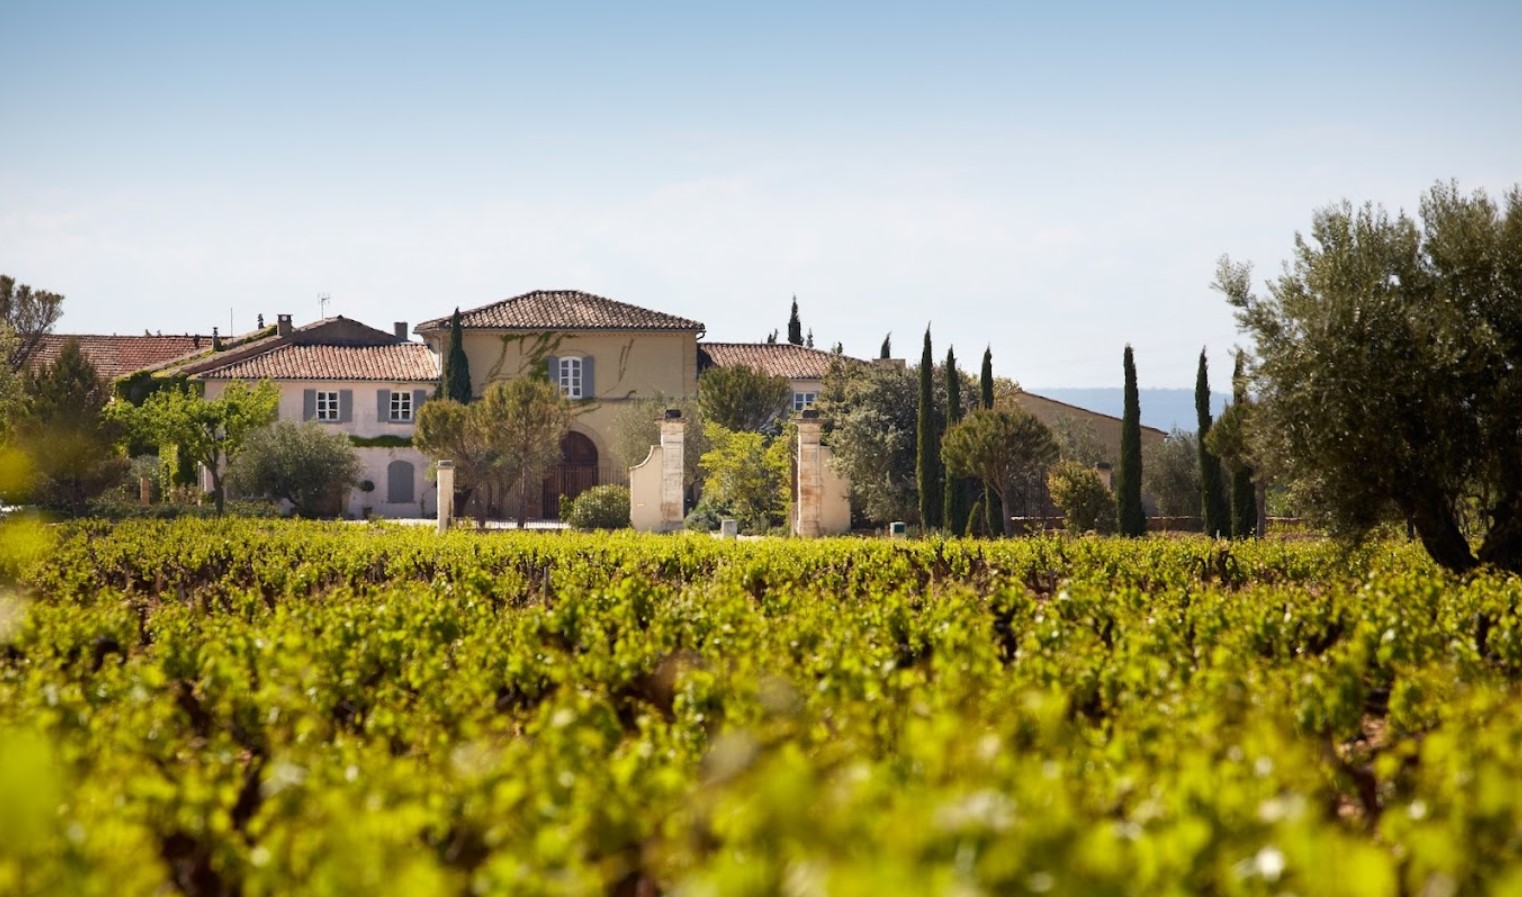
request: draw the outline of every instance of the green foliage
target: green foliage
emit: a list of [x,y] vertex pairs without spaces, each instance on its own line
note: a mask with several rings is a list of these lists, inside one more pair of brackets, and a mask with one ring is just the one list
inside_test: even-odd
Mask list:
[[622,529],[630,526],[630,492],[627,486],[606,484],[592,487],[576,497],[562,515],[562,519],[572,527],[579,530],[601,529],[605,530]]
[[209,472],[218,514],[225,509],[224,477],[226,468],[235,458],[250,434],[276,421],[279,389],[267,380],[252,386],[243,381],[231,381],[215,399],[206,400],[192,389],[163,389],[152,394],[139,407],[119,402],[110,406],[116,419],[124,423],[136,439],[156,446],[162,455],[171,447],[182,464],[201,465]]
[[474,398],[468,359],[463,348],[463,334],[461,313],[457,306],[451,318],[449,340],[446,354],[442,366],[441,379],[437,397],[454,401],[462,404],[469,404]]
[[995,380],[992,365],[991,347],[986,347],[982,362],[980,373],[980,397],[981,407],[985,409],[993,409],[995,400]]
[[792,389],[789,379],[779,376],[771,376],[746,366],[725,366],[706,369],[698,381],[698,402],[702,421],[715,423],[728,430],[751,432],[776,431],[781,419],[787,416],[792,406]]
[[700,459],[700,466],[705,475],[703,497],[719,515],[735,517],[744,533],[763,533],[786,523],[791,483],[790,452],[787,438],[769,439],[761,433],[729,430],[711,421],[704,425],[705,435],[711,447]]
[[361,465],[357,454],[346,435],[314,422],[278,422],[249,435],[235,460],[229,465],[228,482],[233,492],[241,496],[290,501],[298,515],[311,518],[341,515],[343,499],[358,481]]
[[19,284],[10,276],[0,275],[0,326],[15,337],[4,346],[5,354],[0,360],[13,374],[26,370],[28,360],[36,351],[44,336],[51,331],[61,314],[61,306],[64,296],[44,290],[35,290],[29,285]]
[[788,326],[787,342],[794,345],[804,345],[804,337],[796,297],[793,296]]
[[[969,497],[974,481],[967,478],[946,477],[944,491],[943,522],[946,529],[953,534],[960,534],[965,531],[968,511]],[[961,374],[957,371],[954,350],[949,347],[943,369],[946,394],[946,419],[948,427],[961,420],[964,414],[961,397]]]
[[941,431],[944,424],[943,413],[939,415],[934,390],[935,378],[930,330],[927,326],[924,338],[921,362],[918,369],[919,387],[916,421],[916,481],[920,524],[924,531],[939,528],[943,522],[945,482],[941,459]]
[[1096,466],[1102,463],[1114,463],[1116,459],[1110,455],[1095,433],[1092,421],[1073,414],[1064,413],[1055,415],[1050,425],[1061,459],[1075,461],[1087,466]]
[[1322,542],[1073,539],[740,541],[613,534],[434,533],[399,527],[226,520],[66,525],[44,558],[22,567],[30,602],[0,615],[0,887],[7,893],[143,895],[173,893],[789,894],[1304,895],[1503,894],[1522,872],[1514,841],[1522,822],[1521,630],[1515,577],[1449,578],[1410,546],[1379,543],[1349,554]]
[[1114,497],[1095,468],[1070,460],[1059,461],[1047,474],[1047,486],[1053,502],[1064,510],[1067,530],[1071,533],[1079,534],[1091,531],[1106,534],[1114,532],[1117,518],[1117,511]]
[[357,448],[368,447],[395,448],[404,448],[414,446],[412,437],[393,435],[383,435],[371,437],[365,437],[350,435],[348,439],[349,444]]
[[885,336],[880,348],[879,359],[886,360],[892,358],[891,337],[891,331]]
[[1125,378],[1123,418],[1121,440],[1121,456],[1115,474],[1118,531],[1122,535],[1134,537],[1145,533],[1146,520],[1141,498],[1141,489],[1143,461],[1141,452],[1139,399],[1136,373],[1132,349],[1129,344],[1125,348],[1123,360]]
[[1197,416],[1197,427],[1195,445],[1198,454],[1197,467],[1200,486],[1200,498],[1197,510],[1202,514],[1205,534],[1217,539],[1231,535],[1230,510],[1220,456],[1212,450],[1210,438],[1213,423],[1206,351],[1202,349],[1199,357],[1195,397]]
[[78,516],[85,513],[88,501],[121,482],[129,463],[116,447],[124,428],[104,411],[111,397],[110,388],[82,352],[76,339],[67,340],[53,363],[40,365],[26,376],[19,417],[13,423],[15,445],[31,459],[28,499]]
[[1256,346],[1257,358],[1249,373],[1256,404],[1249,437],[1264,474],[1293,483],[1340,535],[1366,534],[1393,516],[1411,524],[1435,560],[1457,572],[1485,564],[1522,572],[1522,301],[1522,187],[1508,191],[1502,208],[1482,192],[1463,197],[1454,184],[1439,184],[1421,201],[1420,220],[1346,202],[1316,211],[1308,237],[1297,238],[1293,256],[1264,298],[1252,295],[1249,267],[1222,259],[1216,283],[1237,310],[1238,324]]
[[1193,433],[1175,428],[1161,443],[1153,443],[1144,447],[1143,492],[1152,499],[1159,514],[1165,517],[1198,517],[1201,509],[1200,456],[1196,438]]
[[[1258,520],[1257,497],[1253,470],[1243,450],[1230,463],[1232,538],[1242,539],[1258,535]],[[1251,413],[1244,374],[1245,360],[1243,353],[1239,352],[1236,357],[1233,378],[1233,406],[1239,416]],[[1240,422],[1235,424],[1238,430],[1245,429],[1245,424]]]
[[970,476],[982,479],[992,493],[1000,497],[1004,534],[1009,535],[1012,529],[1011,498],[1023,483],[1040,482],[1046,469],[1059,457],[1057,447],[1049,429],[1033,416],[1014,410],[978,409],[950,428],[942,445],[942,453],[947,470],[958,476]]
[[621,403],[615,407],[609,429],[609,452],[624,467],[633,467],[648,458],[651,447],[660,444],[660,422],[669,408],[681,411],[684,424],[683,443],[684,484],[689,486],[700,481],[698,460],[709,448],[703,429],[703,421],[698,403],[690,399],[672,399],[658,396],[654,398]]
[[833,363],[826,376],[816,406],[829,428],[824,437],[834,453],[834,464],[851,483],[851,506],[865,521],[881,525],[895,520],[918,521],[918,496],[916,486],[916,430],[917,422],[915,373],[901,366],[889,364],[858,365],[842,361]]

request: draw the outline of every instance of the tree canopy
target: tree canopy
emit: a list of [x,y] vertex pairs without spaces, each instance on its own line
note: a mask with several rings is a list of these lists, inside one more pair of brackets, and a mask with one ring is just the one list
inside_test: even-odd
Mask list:
[[314,421],[300,423],[278,422],[249,434],[237,456],[229,465],[228,480],[235,494],[290,501],[299,516],[310,518],[335,515],[341,512],[342,500],[348,489],[357,483],[361,467],[358,455],[346,434]]
[[786,377],[768,375],[751,368],[737,365],[708,368],[699,380],[698,402],[704,421],[718,424],[728,430],[754,432],[777,428],[777,421],[788,414],[792,401],[792,386]]
[[243,381],[231,381],[217,398],[207,400],[190,388],[166,388],[153,393],[140,407],[118,402],[111,406],[115,414],[124,419],[137,436],[162,450],[172,447],[188,461],[200,464],[208,471],[218,514],[225,509],[224,466],[234,460],[246,440],[253,432],[275,422],[280,392],[274,384],[264,380],[253,386]]
[[26,284],[19,284],[10,276],[0,275],[0,322],[14,334],[15,340],[8,343],[3,359],[6,366],[13,372],[20,372],[61,315],[61,305],[65,296],[44,290],[37,290]]
[[110,388],[83,353],[76,339],[67,340],[53,363],[38,366],[27,377],[14,428],[17,443],[30,460],[35,499],[79,515],[85,513],[87,502],[120,480],[128,465],[115,446],[123,428],[113,419],[103,413],[111,397]]
[[977,409],[948,429],[942,442],[941,451],[947,470],[955,475],[978,477],[1001,499],[1003,532],[1007,535],[1012,531],[1011,497],[1024,480],[1041,479],[1048,468],[1058,458],[1058,448],[1049,429],[1032,415],[1012,410]]
[[1522,188],[1513,188],[1499,205],[1482,191],[1466,196],[1452,183],[1432,187],[1420,204],[1419,220],[1369,204],[1357,208],[1346,201],[1314,212],[1309,236],[1297,236],[1292,257],[1262,297],[1251,292],[1249,266],[1221,259],[1215,285],[1235,308],[1239,325],[1257,347],[1246,374],[1256,405],[1248,421],[1254,456],[1276,476],[1294,479],[1306,501],[1341,533],[1360,536],[1393,514],[1408,521],[1437,563],[1460,572],[1484,563],[1522,572]]

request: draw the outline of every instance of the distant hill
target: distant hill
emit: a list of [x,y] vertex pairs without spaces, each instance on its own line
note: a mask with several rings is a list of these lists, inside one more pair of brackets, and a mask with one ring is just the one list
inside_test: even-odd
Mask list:
[[[1197,424],[1193,390],[1178,388],[1143,388],[1138,391],[1142,424],[1166,431],[1176,428],[1193,432]],[[1123,414],[1124,394],[1123,388],[1058,388],[1032,387],[1027,391],[1094,411],[1119,417]],[[1229,396],[1221,393],[1212,393],[1212,413],[1218,418],[1229,400]]]

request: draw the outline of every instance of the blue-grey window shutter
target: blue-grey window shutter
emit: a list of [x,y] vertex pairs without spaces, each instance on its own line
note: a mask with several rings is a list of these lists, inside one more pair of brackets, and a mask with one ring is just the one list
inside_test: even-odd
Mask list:
[[377,391],[377,420],[383,422],[390,420],[390,411],[391,391],[387,389],[381,389]]
[[387,503],[410,503],[415,499],[414,479],[414,467],[409,461],[395,460],[388,465],[387,472]]
[[413,390],[412,413],[412,420],[417,420],[419,411],[421,407],[428,399],[429,395],[429,390]]
[[350,422],[352,418],[353,394],[352,390],[339,390],[339,422],[344,423]]
[[302,420],[307,421],[311,420],[315,417],[316,411],[316,389],[307,389],[303,391],[303,407]]
[[560,384],[560,358],[552,355],[547,357],[547,370],[550,383],[558,387]]
[[588,398],[595,396],[594,377],[594,358],[589,355],[582,358],[582,396]]

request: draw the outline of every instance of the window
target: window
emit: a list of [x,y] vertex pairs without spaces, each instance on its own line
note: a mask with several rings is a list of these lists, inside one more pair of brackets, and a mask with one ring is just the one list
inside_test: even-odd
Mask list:
[[813,406],[817,399],[817,392],[795,392],[793,395],[793,411],[800,412]]
[[324,391],[318,390],[316,394],[316,408],[315,419],[319,421],[336,422],[340,420],[339,391]]
[[413,416],[413,397],[410,391],[391,391],[390,402],[389,421],[411,421]]
[[564,357],[559,360],[559,369],[558,384],[564,397],[574,399],[579,399],[583,397],[583,360],[578,357]]

